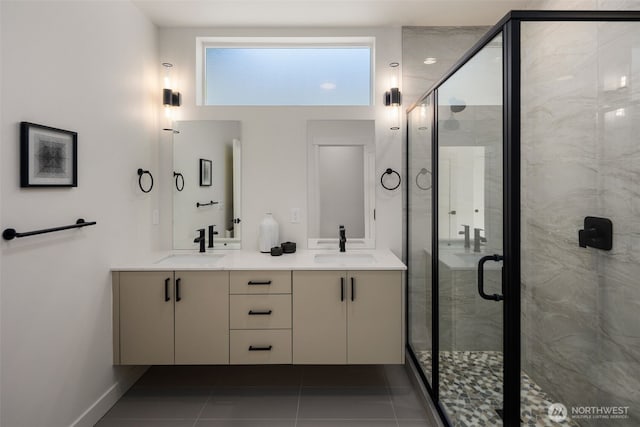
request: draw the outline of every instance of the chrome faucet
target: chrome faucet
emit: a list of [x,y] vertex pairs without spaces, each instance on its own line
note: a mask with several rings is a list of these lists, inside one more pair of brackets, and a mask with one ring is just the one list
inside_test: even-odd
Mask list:
[[205,235],[205,229],[203,228],[196,231],[199,233],[199,236],[194,239],[194,243],[199,243],[199,252],[204,254],[205,250],[205,242],[206,244]]
[[483,229],[478,228],[474,228],[474,247],[473,251],[476,252],[480,252],[480,249],[481,243],[486,243],[486,238],[480,235],[481,231],[483,231]]
[[218,235],[219,234],[218,231],[214,231],[215,225],[209,225],[208,229],[208,233],[209,239],[208,246],[209,248],[213,248],[214,246],[214,235]]
[[339,228],[339,239],[340,237],[339,244],[339,251],[341,252],[345,252],[346,250],[346,242],[345,229],[344,225],[340,225]]
[[470,246],[470,227],[471,226],[462,224],[461,226],[464,227],[464,231],[461,231],[457,234],[461,235],[464,235],[464,248],[469,250]]

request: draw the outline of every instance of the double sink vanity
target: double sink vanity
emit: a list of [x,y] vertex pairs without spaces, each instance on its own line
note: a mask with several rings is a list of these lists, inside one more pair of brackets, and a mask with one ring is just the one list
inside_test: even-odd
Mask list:
[[113,288],[114,364],[123,365],[248,364],[399,364],[404,362],[404,297],[402,276],[405,266],[390,250],[361,250],[342,253],[324,250],[303,250],[278,257],[247,251],[216,251],[212,253],[173,253],[153,262],[112,267]]

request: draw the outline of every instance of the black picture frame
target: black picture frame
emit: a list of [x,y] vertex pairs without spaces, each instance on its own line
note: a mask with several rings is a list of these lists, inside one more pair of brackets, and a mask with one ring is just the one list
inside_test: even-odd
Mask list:
[[212,161],[205,159],[200,159],[200,178],[199,182],[200,186],[212,186]]
[[77,187],[77,142],[78,136],[77,132],[65,130],[28,122],[20,122],[20,187]]

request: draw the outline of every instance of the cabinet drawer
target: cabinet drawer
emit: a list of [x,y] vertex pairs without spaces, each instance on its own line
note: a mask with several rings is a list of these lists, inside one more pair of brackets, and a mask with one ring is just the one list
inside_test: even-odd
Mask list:
[[232,295],[230,298],[230,329],[291,329],[291,295]]
[[291,271],[230,271],[230,294],[289,294],[291,293]]
[[289,364],[292,362],[291,343],[291,329],[287,330],[234,330],[230,331],[230,364]]

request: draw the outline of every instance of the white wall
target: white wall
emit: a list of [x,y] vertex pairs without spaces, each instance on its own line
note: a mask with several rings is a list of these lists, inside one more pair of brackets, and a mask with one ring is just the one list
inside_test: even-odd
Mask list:
[[[316,29],[310,28],[264,29],[192,29],[160,28],[160,60],[174,64],[173,75],[183,96],[183,105],[177,111],[177,120],[240,120],[242,124],[243,162],[242,245],[245,250],[257,250],[258,225],[265,212],[271,211],[280,226],[280,240],[295,241],[302,249],[307,247],[307,120],[376,120],[376,182],[387,167],[400,171],[402,166],[401,157],[402,144],[401,131],[390,131],[388,113],[382,102],[384,92],[389,89],[390,72],[389,62],[401,62],[401,28],[385,28]],[[230,107],[196,106],[195,81],[196,40],[197,36],[376,36],[376,47],[374,107]],[[376,244],[378,248],[390,247],[396,254],[401,255],[402,229],[402,189],[390,192],[376,184]],[[171,157],[168,142],[171,136],[168,132],[161,140],[161,167],[164,180],[160,187],[163,192],[161,197],[163,236],[171,236],[171,195],[166,184],[171,168]],[[301,223],[291,224],[289,220],[290,208],[301,208]],[[170,248],[170,241],[164,241],[165,246]]]
[[[141,167],[157,174],[157,107],[159,100],[157,29],[130,2],[23,2],[1,1],[2,71],[0,176],[2,228],[13,227],[21,231],[73,223],[78,217],[98,221],[96,226],[0,243],[3,268],[1,274],[1,384],[2,426],[47,426],[92,425],[139,370],[112,367],[111,292],[110,264],[158,248],[157,227],[151,226],[151,211],[157,204],[157,189],[145,196],[137,187],[136,169]],[[78,188],[69,189],[20,189],[19,184],[19,121],[28,121],[78,131]]]

